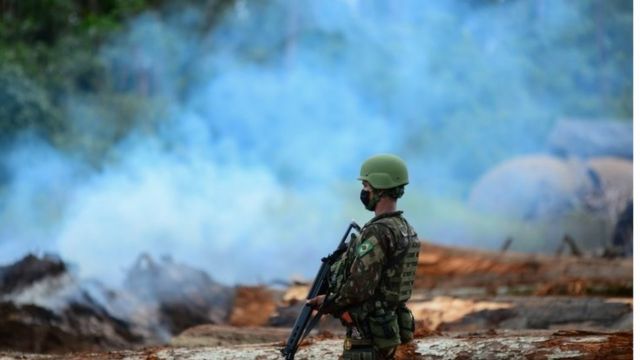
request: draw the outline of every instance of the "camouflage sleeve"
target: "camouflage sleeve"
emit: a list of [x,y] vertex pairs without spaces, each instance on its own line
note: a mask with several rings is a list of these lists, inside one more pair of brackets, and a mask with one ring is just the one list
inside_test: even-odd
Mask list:
[[374,231],[363,234],[363,241],[357,245],[353,255],[353,260],[347,272],[346,280],[343,285],[328,297],[326,307],[327,312],[334,312],[347,307],[364,301],[373,296],[381,277],[382,272],[386,259],[385,251],[383,241],[386,241],[384,232]]

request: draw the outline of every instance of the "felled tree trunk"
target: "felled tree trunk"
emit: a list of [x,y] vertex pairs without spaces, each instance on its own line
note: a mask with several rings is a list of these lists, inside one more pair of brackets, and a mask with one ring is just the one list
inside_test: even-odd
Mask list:
[[555,256],[506,252],[502,253],[447,247],[423,242],[421,249],[415,287],[429,290],[434,294],[457,294],[466,289],[477,295],[483,292],[488,295],[505,294],[532,295],[589,295],[632,296],[633,280],[632,259],[581,258],[573,256]]
[[408,305],[412,310],[417,321],[417,331],[475,331],[495,329],[511,329],[515,330],[534,329],[566,329],[596,331],[633,330],[633,318],[632,299],[614,299],[599,297],[577,297],[557,296],[535,297],[489,297],[481,299],[459,298],[440,296],[426,301],[410,301]]
[[[492,331],[468,333],[451,333],[447,334],[433,333],[420,336],[411,343],[400,346],[396,354],[397,360],[432,359],[601,359],[631,359],[633,354],[632,332],[553,331],[532,331]],[[122,358],[135,359],[178,358],[187,360],[194,359],[252,359],[277,360],[282,359],[280,351],[285,341],[262,343],[267,339],[253,336],[253,328],[236,328],[233,338],[225,343],[220,341],[222,337],[214,334],[217,330],[227,334],[229,329],[219,329],[213,326],[206,337],[198,336],[198,344],[191,343],[188,339],[184,339],[180,344],[137,350],[96,353],[74,353],[77,358],[105,359]],[[304,341],[295,357],[301,359],[337,359],[342,352],[343,338],[322,334]],[[20,354],[21,359],[37,359],[36,355]],[[239,339],[247,340],[242,344],[237,343]],[[16,355],[0,353],[0,358],[4,355]]]

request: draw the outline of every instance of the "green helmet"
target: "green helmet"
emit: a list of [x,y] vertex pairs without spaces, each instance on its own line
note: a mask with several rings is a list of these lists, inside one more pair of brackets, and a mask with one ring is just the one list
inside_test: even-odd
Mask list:
[[358,180],[367,181],[373,188],[380,189],[388,189],[408,184],[408,171],[405,162],[397,156],[389,154],[381,154],[368,158],[362,165],[358,179]]

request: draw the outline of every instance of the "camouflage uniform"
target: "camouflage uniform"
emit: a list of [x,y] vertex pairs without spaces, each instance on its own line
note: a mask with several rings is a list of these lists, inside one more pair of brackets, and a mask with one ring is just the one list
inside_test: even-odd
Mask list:
[[[338,318],[347,312],[353,322],[343,322],[347,328],[347,336],[345,340],[345,351],[343,355],[345,359],[386,359],[393,358],[397,344],[411,341],[413,333],[413,316],[405,305],[410,296],[417,266],[419,243],[417,235],[402,215],[402,210],[376,216],[364,226],[359,236],[353,236],[345,253],[332,267],[329,293],[322,307],[322,311],[331,313]],[[369,355],[352,355],[355,348],[360,348]]]

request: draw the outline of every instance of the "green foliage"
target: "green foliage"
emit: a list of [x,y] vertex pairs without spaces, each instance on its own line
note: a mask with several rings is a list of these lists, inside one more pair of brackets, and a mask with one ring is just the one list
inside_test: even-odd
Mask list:
[[[143,11],[162,6],[162,0],[5,0],[0,3],[0,145],[7,144],[19,133],[26,130],[35,131],[59,147],[71,150],[79,150],[97,164],[112,145],[139,122],[141,112],[147,112],[151,100],[144,96],[124,93],[119,94],[112,92],[108,66],[97,54],[103,43],[125,26],[127,20]],[[110,106],[109,116],[92,119],[92,126],[83,127],[64,120],[70,118],[70,111],[77,111],[67,104],[67,99],[79,96],[91,98],[94,103],[101,102]],[[95,127],[102,130],[88,130]]]
[[[124,28],[130,19],[144,11],[153,11],[162,16],[170,16],[177,8],[189,4],[196,5],[205,13],[204,31],[213,26],[233,0],[214,0],[202,4],[198,1],[156,0],[1,0],[0,5],[0,114],[0,146],[25,129],[37,131],[59,147],[81,151],[97,162],[118,141],[134,128],[149,131],[154,128],[154,121],[163,107],[160,100],[134,86],[119,88],[113,83],[112,68],[98,53],[106,42]],[[78,99],[96,105],[94,114],[79,125],[68,120],[86,104],[68,104],[69,98]],[[140,79],[145,75],[133,74]]]
[[[544,12],[545,1],[503,0],[468,1],[469,10],[478,14],[508,7],[519,9],[515,17],[529,23],[520,27],[538,29],[524,37],[515,37],[504,49],[512,48],[522,53],[515,66],[494,63],[507,57],[487,55],[486,46],[479,44],[471,33],[464,29],[467,24],[457,22],[458,14],[442,14],[429,20],[440,23],[443,33],[424,34],[424,42],[434,43],[442,39],[452,39],[438,53],[430,54],[429,68],[424,69],[432,82],[409,81],[401,69],[420,44],[397,41],[382,42],[379,48],[365,49],[372,57],[362,62],[359,44],[350,44],[344,34],[315,32],[297,40],[312,42],[329,58],[358,63],[359,75],[349,74],[381,110],[411,120],[407,152],[443,156],[432,149],[452,148],[447,160],[454,165],[455,175],[461,178],[473,178],[508,155],[505,149],[530,150],[533,146],[501,135],[508,133],[527,134],[532,144],[539,143],[559,115],[631,119],[633,110],[632,91],[632,3],[627,0],[585,0],[578,3],[581,18],[591,20],[564,24],[549,38],[547,29],[551,21]],[[0,5],[0,144],[9,141],[22,130],[31,129],[42,133],[59,146],[72,148],[80,146],[102,155],[129,131],[141,126],[152,130],[156,112],[150,111],[159,102],[151,92],[140,91],[139,87],[114,85],[113,66],[97,55],[103,44],[125,27],[129,19],[148,10],[160,16],[168,16],[182,6],[195,5],[204,16],[200,24],[188,24],[205,34],[215,26],[234,0],[201,1],[189,0],[1,0]],[[83,98],[111,111],[94,119],[97,131],[82,130],[63,121],[71,110],[65,101],[70,97]],[[249,62],[264,63],[275,53],[288,51],[277,40],[239,46]],[[201,80],[186,62],[175,71],[178,81],[191,84]],[[262,22],[253,19],[255,23],[245,24],[258,34],[268,30]],[[523,74],[502,74],[501,68],[527,69]],[[548,106],[541,108],[534,99],[548,99]],[[488,138],[497,138],[501,141],[483,142]],[[435,115],[433,119],[424,119],[424,114]],[[130,74],[141,79],[147,74]],[[516,103],[520,113],[512,113]],[[420,96],[428,97],[430,102],[422,101]]]
[[31,130],[40,132],[45,136],[59,132],[65,128],[60,119],[60,113],[51,103],[46,93],[38,86],[28,79],[20,68],[14,65],[0,63],[0,110],[0,145],[9,142],[22,130]]
[[167,101],[163,101],[162,97],[147,97],[134,93],[102,92],[98,94],[85,95],[75,100],[75,102],[67,105],[66,113],[75,119],[71,126],[56,139],[58,145],[75,153],[83,155],[88,162],[99,167],[113,145],[118,143],[122,140],[134,129],[141,133],[154,133],[160,120],[165,118]]
[[129,1],[119,0],[97,1],[63,0],[5,0],[0,3],[1,20],[0,25],[0,124],[1,133],[0,144],[6,143],[23,130],[33,130],[54,142],[64,136],[70,128],[61,120],[65,118],[63,103],[65,96],[75,92],[97,91],[105,85],[106,69],[95,55],[102,41],[121,26],[124,20],[150,6],[153,1]]

